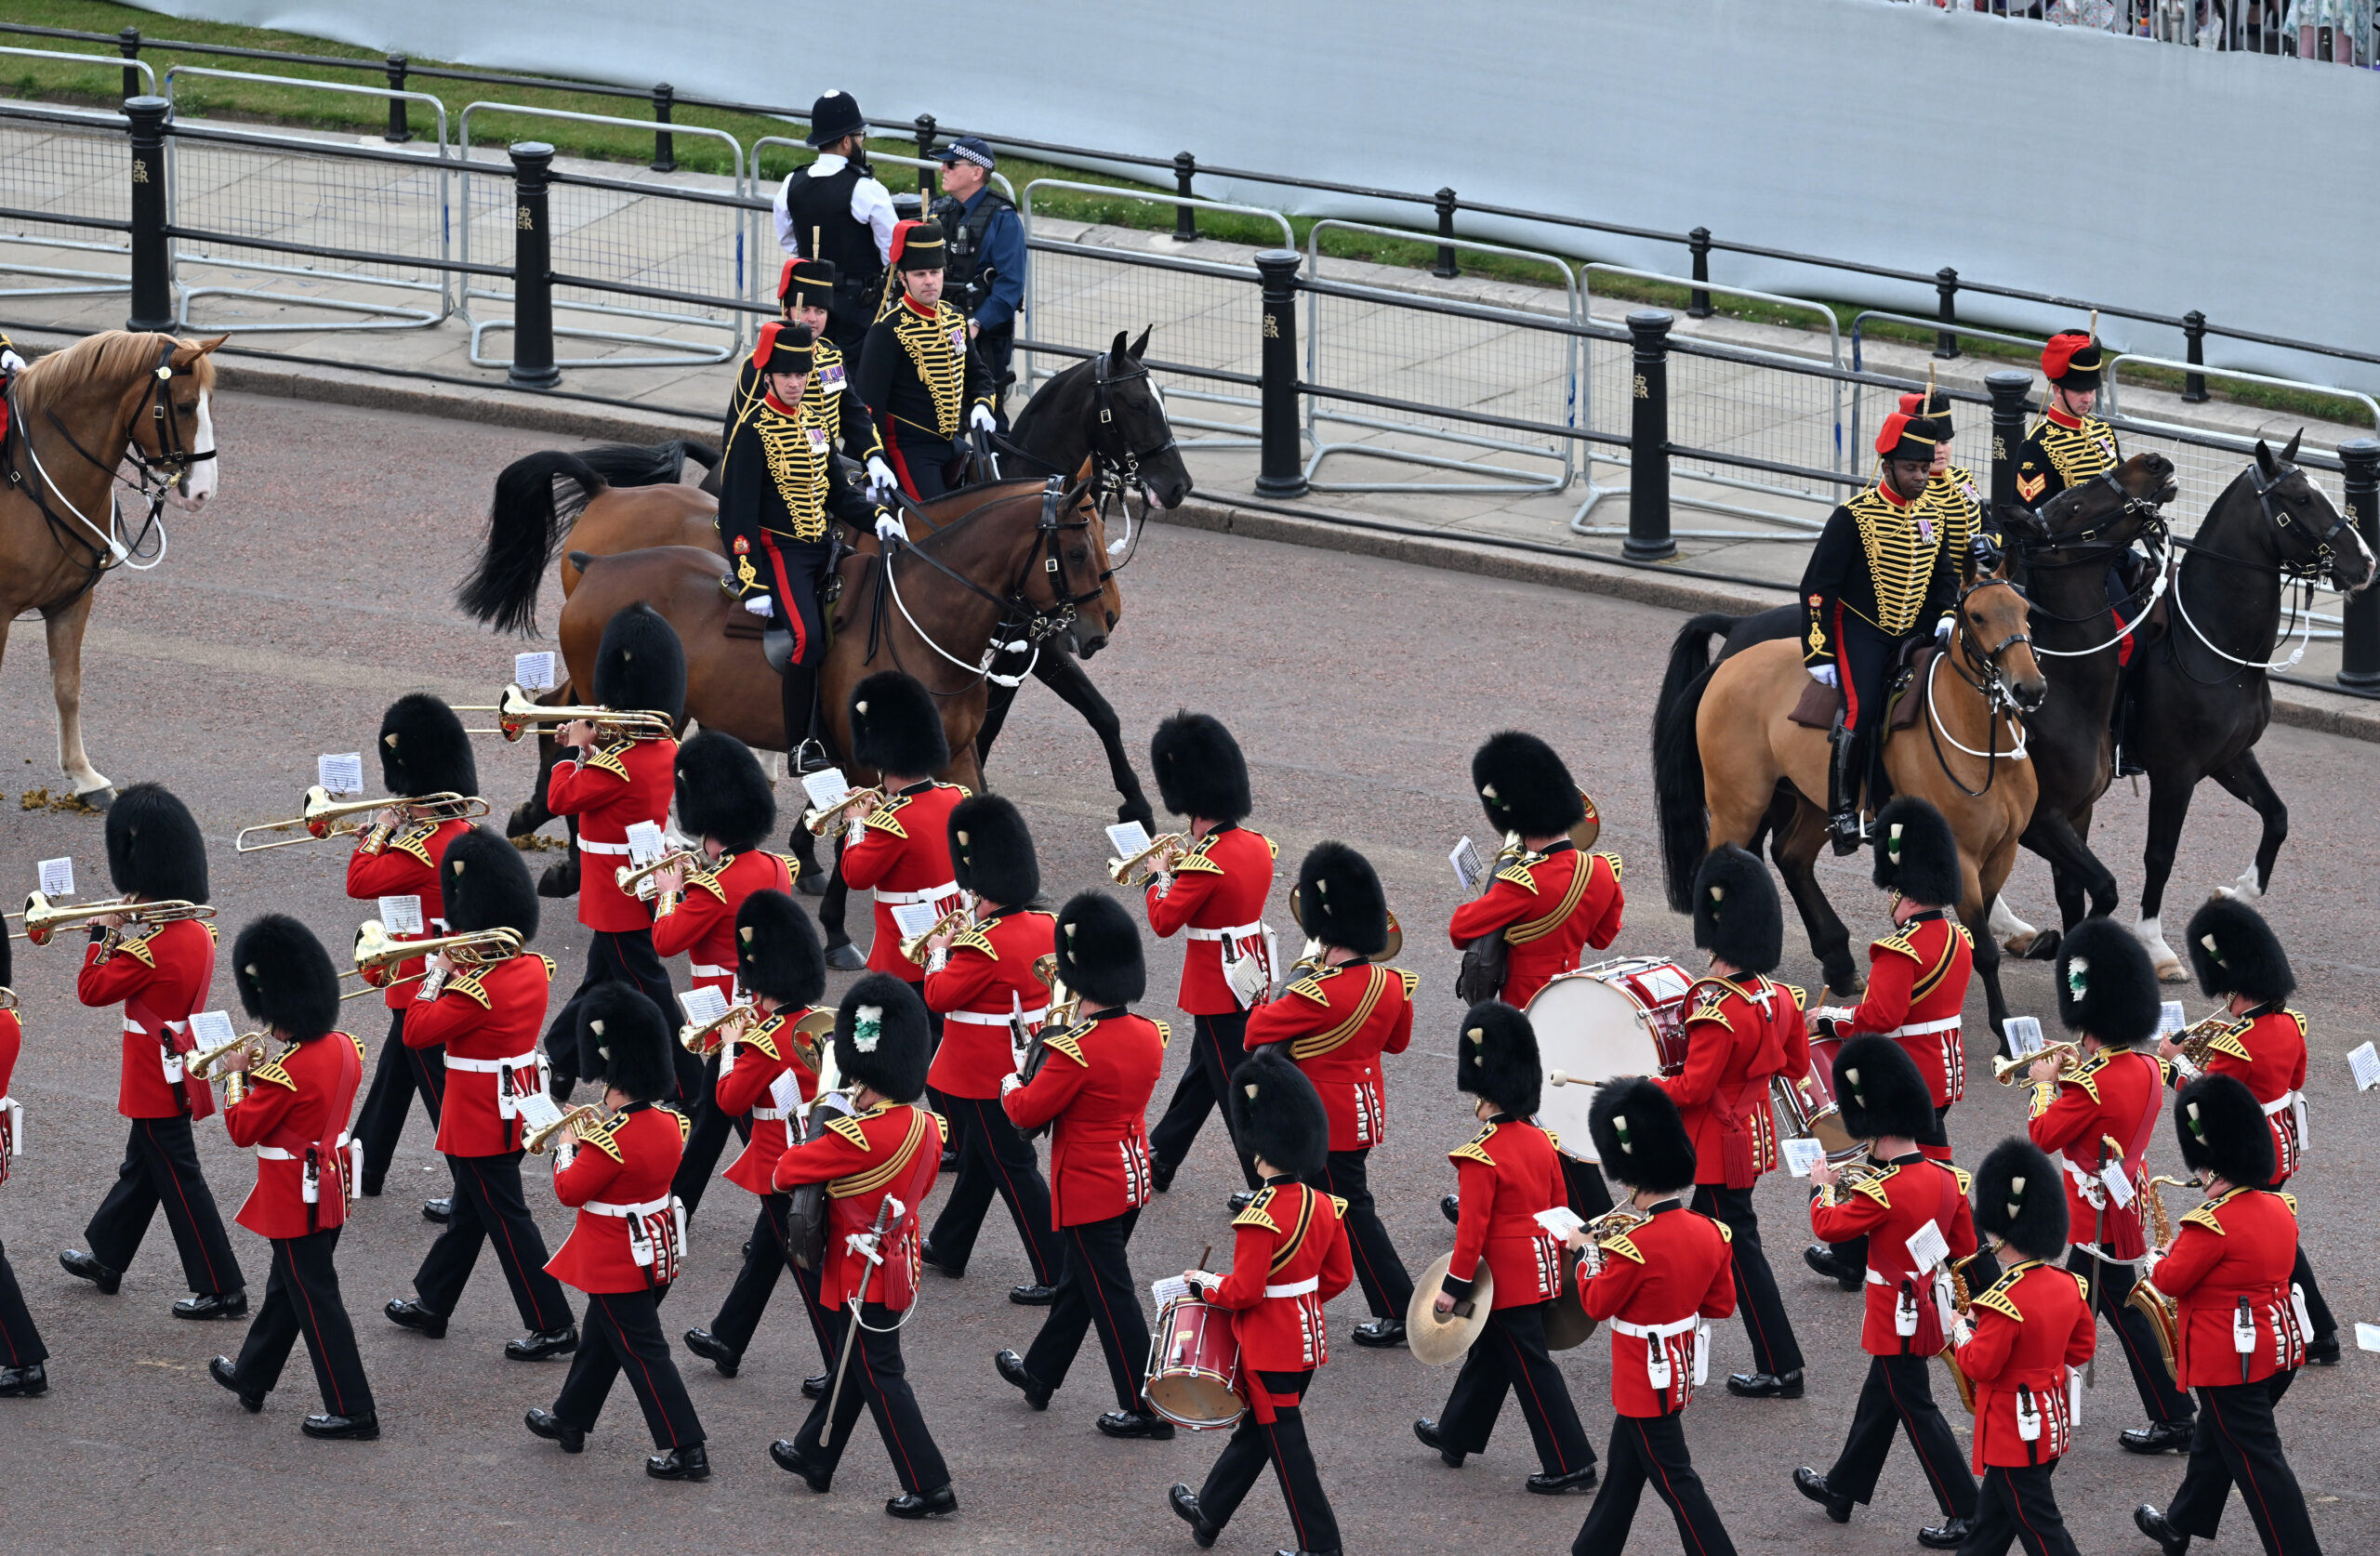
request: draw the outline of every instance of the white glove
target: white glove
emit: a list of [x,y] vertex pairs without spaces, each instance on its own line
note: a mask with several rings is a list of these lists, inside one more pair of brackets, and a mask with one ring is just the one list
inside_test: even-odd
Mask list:
[[12,348],[0,348],[0,374],[12,376],[24,370],[29,363]]
[[1937,643],[1947,647],[1952,633],[1952,621],[1948,615],[1937,621],[1934,635]]
[[899,487],[895,474],[880,455],[870,455],[867,461],[866,469],[868,494],[873,501],[882,502]]
[[979,403],[971,409],[970,429],[991,432],[996,430],[996,421],[988,406]]
[[877,516],[875,528],[879,538],[886,542],[906,542],[908,538],[901,520],[891,511],[880,509]]
[[773,598],[765,594],[747,599],[742,605],[745,611],[756,616],[772,619],[775,612]]
[[1002,1077],[1000,1085],[1000,1096],[1004,1099],[1012,1091],[1022,1088],[1024,1082],[1021,1075],[1012,1072]]
[[1837,686],[1838,677],[1837,667],[1831,664],[1807,666],[1809,674],[1817,681],[1831,688]]

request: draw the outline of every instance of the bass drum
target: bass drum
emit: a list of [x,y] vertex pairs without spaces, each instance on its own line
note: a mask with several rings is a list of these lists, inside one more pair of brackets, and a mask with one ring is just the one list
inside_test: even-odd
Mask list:
[[1537,1118],[1557,1137],[1562,1151],[1582,1161],[1597,1161],[1587,1123],[1599,1084],[1624,1076],[1673,1073],[1683,1061],[1683,1005],[1691,982],[1676,963],[1655,957],[1620,958],[1554,977],[1534,996],[1526,1010],[1536,1036],[1546,1078]]

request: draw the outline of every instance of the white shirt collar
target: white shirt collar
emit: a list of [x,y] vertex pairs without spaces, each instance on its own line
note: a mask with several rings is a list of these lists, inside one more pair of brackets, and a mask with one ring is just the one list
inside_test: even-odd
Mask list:
[[817,156],[812,165],[813,177],[830,177],[841,171],[848,160],[841,154],[829,153]]

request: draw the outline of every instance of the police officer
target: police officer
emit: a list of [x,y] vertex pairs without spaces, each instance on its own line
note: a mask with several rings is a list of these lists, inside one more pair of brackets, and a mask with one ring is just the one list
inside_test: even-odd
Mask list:
[[888,283],[886,300],[860,351],[857,389],[872,414],[903,491],[918,501],[929,500],[951,491],[964,440],[972,430],[994,430],[992,385],[969,336],[967,321],[945,296],[947,241],[939,223],[903,221],[896,229],[889,260],[898,285]]
[[854,98],[832,89],[814,100],[807,143],[820,153],[812,163],[787,176],[774,201],[775,228],[781,248],[790,256],[828,260],[837,269],[828,334],[843,353],[854,356],[874,315],[878,291],[889,257],[895,218],[890,193],[865,159],[865,118]]
[[1015,317],[1023,300],[1028,251],[1022,221],[1011,199],[989,185],[997,156],[981,138],[970,136],[959,138],[935,154],[944,166],[941,196],[929,213],[947,235],[945,297],[967,317],[969,332],[993,388],[993,415],[1002,434],[1009,429],[1003,402],[1012,376]]

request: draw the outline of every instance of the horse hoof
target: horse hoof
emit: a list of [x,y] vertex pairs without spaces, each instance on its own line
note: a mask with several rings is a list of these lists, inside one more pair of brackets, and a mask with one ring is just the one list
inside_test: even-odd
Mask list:
[[534,833],[550,817],[535,812],[531,805],[524,803],[518,806],[509,813],[505,825],[505,834],[508,838],[518,838]]
[[1120,805],[1117,811],[1118,823],[1122,824],[1137,823],[1145,829],[1153,829],[1155,825],[1154,811],[1144,800],[1139,805]]
[[78,790],[73,798],[95,811],[104,812],[110,810],[118,793],[112,784],[103,781],[99,786],[88,790]]
[[2159,963],[2156,969],[2159,982],[2168,983],[2180,983],[2191,982],[2191,973],[2175,958]]
[[826,949],[825,959],[830,969],[844,971],[857,971],[866,969],[866,960],[851,943],[845,942]]
[[2018,954],[2022,959],[2043,961],[2055,961],[2063,937],[2058,930],[2043,930],[2037,931],[2025,950]]
[[827,888],[827,877],[815,872],[805,872],[797,882],[797,890],[803,894],[823,897]]
[[536,887],[538,896],[553,899],[568,898],[577,894],[579,888],[579,874],[575,864],[556,864],[548,867],[541,875]]

